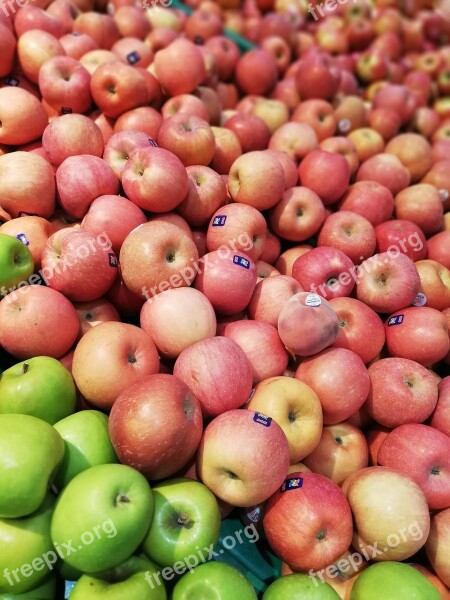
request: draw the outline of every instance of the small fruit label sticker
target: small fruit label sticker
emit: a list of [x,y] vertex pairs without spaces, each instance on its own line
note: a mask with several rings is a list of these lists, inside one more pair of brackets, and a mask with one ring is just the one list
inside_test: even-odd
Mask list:
[[266,427],[270,427],[272,420],[272,418],[268,417],[267,416],[260,413],[255,413],[254,417],[253,418],[254,422],[255,422],[262,425]]
[[236,255],[233,258],[233,263],[245,268],[248,269],[250,268],[250,261],[247,259],[243,257]]
[[321,299],[319,295],[314,293],[309,293],[305,300],[305,302],[306,306],[315,307],[320,306],[321,304]]
[[303,478],[289,478],[284,481],[280,489],[281,494],[282,493],[290,490],[297,489],[301,488],[303,484]]
[[419,292],[416,297],[412,304],[412,306],[420,307],[425,305],[427,301],[426,295],[421,292]]
[[21,241],[24,245],[29,246],[29,241],[27,237],[24,233],[21,233],[17,235],[16,238]]
[[66,107],[61,107],[61,115],[70,114],[72,114],[72,108]]
[[110,253],[108,254],[109,260],[109,265],[112,267],[117,267],[118,265],[118,263],[116,255],[114,253]]
[[255,507],[250,507],[247,511],[247,516],[250,521],[254,523],[258,523],[261,517],[261,509],[260,505]]
[[136,51],[132,51],[134,52],[129,53],[126,57],[130,65],[133,65],[137,63],[141,58],[140,54]]
[[213,227],[221,227],[225,225],[227,218],[227,216],[225,215],[219,215],[215,217],[214,218],[212,224]]
[[449,196],[449,192],[447,189],[443,188],[442,188],[438,190],[439,195],[442,201],[442,202],[446,202],[448,200]]
[[6,80],[6,85],[14,87],[16,87],[19,85],[20,81],[15,77],[7,77]]
[[158,145],[156,141],[151,138],[148,138],[148,140],[150,144],[151,145],[155,147],[158,147]]
[[388,322],[388,327],[390,327],[396,325],[400,325],[404,320],[404,314],[399,314],[401,315],[396,315],[390,318]]

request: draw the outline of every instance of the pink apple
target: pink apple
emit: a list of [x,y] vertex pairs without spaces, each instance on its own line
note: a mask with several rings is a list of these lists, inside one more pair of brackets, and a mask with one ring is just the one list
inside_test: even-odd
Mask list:
[[282,308],[287,300],[297,293],[303,291],[300,285],[296,280],[289,276],[281,275],[277,275],[262,280],[257,283],[248,307],[248,313],[251,319],[268,323],[276,327],[278,326],[278,319]]
[[215,151],[215,139],[210,126],[207,121],[195,115],[180,112],[171,117],[164,119],[159,130],[158,137],[158,145],[171,152],[177,156],[185,166],[198,165],[207,165],[212,161]]
[[434,260],[422,260],[415,263],[420,279],[420,291],[426,296],[426,303],[428,307],[441,311],[445,310],[450,307],[450,270],[445,267],[441,263]]
[[301,160],[310,152],[318,147],[318,141],[317,136],[313,128],[306,123],[297,122],[293,121],[285,124],[280,127],[273,133],[269,143],[269,149],[277,150],[286,152],[289,156],[297,162]]
[[[199,84],[203,82],[206,76],[205,64],[200,49],[187,39],[178,38],[165,48],[161,49],[155,54],[154,65],[156,75],[162,87],[172,96],[180,94],[192,92]],[[180,63],[180,56],[184,58]]]
[[73,25],[73,31],[90,35],[97,43],[99,48],[109,50],[120,37],[119,29],[113,17],[108,14],[101,14],[88,9],[77,16]]
[[[301,162],[299,168],[299,173],[301,185],[311,189],[318,194],[325,206],[332,204],[339,200],[347,190],[350,178],[350,169],[345,158],[340,154],[318,149],[310,152],[307,155]],[[323,173],[328,173],[325,178]]]
[[450,436],[450,377],[446,376],[439,384],[439,395],[437,404],[430,421],[430,425],[436,429],[444,433],[448,436]]
[[1,55],[0,64],[0,77],[3,77],[9,74],[12,70],[14,65],[14,61],[17,42],[15,37],[11,30],[7,26],[0,22],[0,57]]
[[188,113],[189,115],[198,117],[208,122],[210,121],[208,110],[204,102],[192,94],[181,94],[168,99],[163,105],[161,109],[161,114],[165,120],[179,113]]
[[120,322],[121,320],[118,312],[114,305],[103,298],[94,301],[74,303],[75,308],[80,322],[80,337],[88,332],[92,328],[102,323],[111,321]]
[[68,56],[56,56],[46,61],[42,66],[39,72],[39,87],[43,98],[49,105],[61,114],[74,113],[84,113],[89,109],[92,103],[92,98],[90,90],[90,83],[91,77],[88,71],[83,67],[79,61]]
[[340,204],[340,209],[344,211],[350,211],[355,212],[366,218],[375,227],[391,218],[394,208],[394,201],[392,193],[388,188],[374,181],[361,181],[353,184],[349,187]]
[[450,269],[450,231],[442,231],[444,232],[437,233],[427,240],[428,254],[427,258],[431,260],[436,261],[448,269]]
[[406,188],[397,194],[395,198],[395,214],[397,219],[410,221],[416,224],[423,232],[426,237],[436,233],[443,227],[443,218],[444,212],[441,198],[437,189],[432,184],[421,183]]
[[401,252],[415,262],[426,258],[427,252],[427,242],[423,231],[414,222],[397,219],[394,219],[378,225],[375,229],[378,253],[393,252]]
[[243,153],[255,151],[261,151],[267,148],[271,136],[269,128],[264,121],[255,115],[251,114],[237,113],[226,120],[223,126],[227,129],[231,130],[238,138]]
[[397,156],[408,171],[410,175],[412,183],[416,183],[426,175],[433,163],[431,146],[424,136],[416,133],[405,133],[396,136],[390,140],[385,149],[385,152]]
[[254,49],[241,56],[236,66],[235,76],[237,84],[245,94],[265,95],[271,92],[275,86],[278,78],[278,74],[277,65],[273,56],[261,49]]
[[331,64],[329,60],[323,56],[312,54],[300,59],[296,74],[297,88],[299,92],[300,96],[303,100],[314,99],[324,99],[329,100],[333,98],[338,89],[341,77],[340,70]]
[[154,55],[150,48],[141,40],[133,36],[124,36],[113,44],[111,51],[117,55],[123,62],[128,62],[130,65],[143,68],[147,68],[153,61]]
[[26,144],[36,140],[41,137],[48,123],[48,117],[45,110],[36,97],[28,91],[19,87],[8,86],[0,88],[0,120],[2,124],[0,132],[0,144],[15,145]]
[[[66,55],[79,60],[86,54],[91,51],[99,49],[97,42],[90,36],[88,34],[75,32],[71,32],[62,36],[59,40],[65,51]],[[59,0],[53,0],[52,6],[56,4]]]
[[375,230],[371,223],[361,215],[348,211],[341,210],[328,216],[325,221],[320,231],[318,238],[318,246],[327,246],[336,248],[348,256],[354,264],[357,264],[373,255],[375,250],[376,244]]
[[102,156],[104,148],[104,142],[102,133],[100,129],[93,120],[86,116],[79,114],[68,114],[54,118],[44,131],[42,138],[42,144],[49,161],[57,168],[68,158],[72,156],[83,155],[90,155],[98,157]]
[[448,558],[449,554],[450,540],[449,532],[450,530],[450,509],[446,509],[432,516],[429,535],[426,542],[425,549],[429,560],[434,570],[440,579],[448,588],[450,585],[450,568]]
[[315,192],[308,188],[299,186],[290,188],[285,191],[281,199],[271,210],[269,214],[269,222],[274,232],[282,238],[291,241],[298,242],[306,240],[316,234],[323,223],[326,215],[325,208],[320,198]]
[[38,29],[31,29],[23,33],[18,37],[17,48],[17,56],[21,69],[27,78],[33,83],[37,84],[39,79],[39,71],[46,60],[56,56],[61,56],[65,54],[63,47],[55,36],[46,31]]
[[213,127],[211,128],[215,141],[215,152],[210,166],[219,174],[228,174],[232,164],[242,153],[242,148],[238,136],[230,129],[223,127]]
[[380,153],[370,158],[363,163],[358,170],[356,181],[358,182],[367,180],[376,182],[386,187],[395,195],[410,185],[411,179],[410,175],[407,169],[394,154]]
[[147,134],[142,131],[126,130],[122,130],[112,135],[106,144],[103,153],[103,158],[120,180],[128,160],[133,151],[139,148],[145,148],[154,146],[153,140],[149,138]]
[[208,221],[219,207],[224,205],[227,198],[227,191],[225,183],[218,173],[206,166],[202,165],[193,165],[186,168],[189,181],[189,189],[186,197],[177,208],[177,212],[186,219],[191,226],[202,226]]
[[115,306],[119,313],[125,320],[129,320],[138,318],[141,309],[145,300],[143,297],[135,294],[127,288],[123,280],[121,273],[120,264],[119,266],[116,277],[116,278],[105,297]]
[[144,106],[132,109],[121,114],[114,123],[114,133],[115,133],[125,130],[129,130],[144,133],[151,139],[156,140],[158,136],[159,130],[163,120],[161,114],[156,110],[150,106]]

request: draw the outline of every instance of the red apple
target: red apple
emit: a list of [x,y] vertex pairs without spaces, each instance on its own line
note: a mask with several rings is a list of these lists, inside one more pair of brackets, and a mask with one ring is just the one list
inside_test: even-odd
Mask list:
[[17,56],[21,69],[27,78],[33,83],[37,84],[40,70],[45,61],[53,57],[65,55],[63,47],[55,36],[43,30],[33,29],[25,32],[19,36],[17,44]]
[[401,252],[415,262],[426,258],[427,252],[427,242],[424,234],[420,227],[413,222],[399,219],[395,219],[382,223],[375,228],[375,232],[377,245],[377,253],[383,253],[387,252],[393,256]]
[[438,233],[428,239],[427,243],[428,249],[428,259],[438,262],[449,270],[450,268],[450,231],[445,231]]
[[157,139],[160,127],[162,123],[163,119],[160,113],[150,106],[142,106],[122,113],[114,123],[114,133],[126,130],[131,130],[137,132],[145,133],[149,137],[155,140]]
[[73,31],[90,35],[97,43],[100,49],[110,50],[113,45],[120,37],[120,33],[115,20],[110,14],[101,14],[88,9],[77,16],[73,25]]
[[[437,189],[432,184],[421,183],[406,188],[397,194],[394,201],[396,219],[405,220],[415,223],[423,232],[427,237],[436,233],[442,229],[444,212],[441,198]],[[430,246],[428,246],[428,253],[430,253]]]
[[436,429],[444,433],[448,436],[450,436],[450,377],[446,376],[439,384],[439,395],[437,404],[430,421],[430,425]]
[[128,62],[130,65],[146,69],[153,61],[154,56],[152,50],[143,41],[136,37],[132,36],[124,36],[113,44],[111,51],[124,62]]
[[287,153],[290,157],[298,162],[304,158],[307,154],[318,147],[318,138],[313,128],[307,123],[293,121],[280,126],[271,136],[269,144],[269,149],[282,151]]
[[231,166],[234,162],[242,153],[242,148],[238,136],[230,129],[223,127],[213,127],[211,128],[215,141],[215,152],[210,167],[220,174],[228,175]]
[[195,115],[180,112],[171,117],[164,119],[159,130],[158,137],[158,145],[171,152],[177,156],[185,166],[198,165],[208,165],[213,159],[215,152],[215,139],[210,126],[207,121]]
[[450,587],[450,567],[448,559],[449,553],[450,508],[446,509],[432,516],[429,535],[426,542],[425,548],[427,556],[434,570],[442,582],[448,587]]
[[296,107],[292,116],[292,121],[309,124],[315,131],[319,142],[333,135],[337,128],[337,122],[332,105],[325,100],[319,99],[302,100]]
[[123,172],[130,156],[134,150],[141,148],[154,147],[154,141],[145,133],[141,131],[130,130],[126,129],[113,134],[108,141],[105,146],[103,154],[103,158],[119,179],[121,180]]
[[360,167],[357,174],[356,181],[358,182],[366,180],[370,181],[374,181],[386,187],[395,195],[409,186],[411,179],[409,172],[399,159],[394,154],[380,153],[366,160]]
[[376,245],[375,229],[369,221],[362,216],[354,212],[341,210],[328,216],[325,221],[320,231],[318,238],[318,246],[327,246],[335,248],[339,250],[348,256],[354,264],[357,264],[373,255]]
[[353,184],[349,187],[340,204],[340,209],[344,211],[350,211],[355,212],[366,218],[374,227],[390,219],[392,215],[394,207],[394,201],[392,193],[388,188],[374,181],[361,181]]
[[[299,168],[299,173],[301,185],[309,188],[318,194],[325,206],[332,204],[341,198],[347,190],[350,177],[350,170],[347,161],[342,155],[322,150],[312,150],[301,162]],[[327,177],[322,176],[325,171],[327,173]]]
[[[203,82],[206,76],[205,66],[201,51],[191,41],[181,38],[177,38],[166,47],[160,50],[155,54],[154,65],[156,75],[162,87],[172,96],[180,94],[192,92],[199,84]],[[180,56],[184,58],[180,62]]]
[[[67,56],[69,56],[77,60],[79,60],[86,54],[91,51],[99,49],[97,42],[89,35],[87,34],[75,32],[71,32],[59,38],[59,40]],[[52,6],[56,4],[59,0],[53,0]]]
[[114,305],[103,298],[94,301],[74,303],[75,308],[80,322],[80,337],[88,332],[91,328],[96,326],[101,323],[110,321],[119,322],[121,321],[120,315]]
[[245,94],[267,95],[273,90],[278,78],[278,73],[277,64],[273,56],[264,50],[260,49],[255,49],[249,51],[240,58],[236,65],[235,74],[236,81],[238,85]]
[[56,56],[47,60],[42,66],[39,71],[39,86],[43,99],[53,108],[61,114],[74,113],[84,113],[89,109],[92,103],[92,98],[90,90],[90,83],[91,77],[88,71],[83,67],[79,61],[68,56]]
[[10,145],[15,145],[26,144],[36,140],[41,137],[48,123],[48,117],[43,107],[35,96],[31,93],[19,87],[15,87],[7,86],[0,89],[0,120],[2,124],[0,132],[0,143]]
[[297,70],[296,77],[297,87],[301,98],[305,100],[318,98],[328,100],[332,99],[338,90],[341,76],[339,69],[331,65],[329,60],[326,57],[318,55],[311,55],[300,59]]
[[224,128],[231,130],[238,138],[243,153],[254,151],[267,149],[271,135],[269,128],[264,121],[255,115],[251,114],[237,113],[225,121]]
[[85,155],[90,155],[98,157],[102,156],[104,148],[104,142],[102,133],[100,129],[93,120],[86,116],[79,114],[66,114],[53,119],[43,132],[42,143],[45,152],[48,159],[55,167],[59,167],[66,159],[72,156]]

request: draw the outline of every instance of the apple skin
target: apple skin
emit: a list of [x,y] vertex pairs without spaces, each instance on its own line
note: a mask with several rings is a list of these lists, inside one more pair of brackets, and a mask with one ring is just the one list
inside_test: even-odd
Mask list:
[[[141,379],[122,391],[114,403],[109,417],[109,431],[112,443],[121,462],[133,467],[150,479],[163,479],[179,471],[194,455],[200,442],[203,426],[200,402],[184,382],[172,375],[156,374]],[[171,417],[170,421],[166,420],[169,413]],[[165,448],[164,454],[160,449]]]
[[237,597],[241,600],[257,600],[257,595],[251,583],[240,570],[226,563],[211,561],[197,567],[189,573],[184,575],[177,583],[173,591],[173,600],[186,600],[197,597],[205,591],[205,583],[209,590],[222,600],[232,600]]
[[[206,71],[204,61],[200,49],[187,39],[178,38],[167,46],[167,47],[156,52],[154,60],[154,66],[156,75],[161,85],[170,96],[175,96],[180,94],[192,92],[197,86],[203,82],[206,76]],[[179,59],[180,56],[185,57],[182,65]]]
[[13,70],[15,54],[17,43],[16,38],[10,29],[2,23],[0,23],[1,54],[2,58],[0,64],[0,77],[3,77],[7,75]]
[[428,259],[436,261],[448,269],[450,269],[450,257],[449,253],[450,241],[450,231],[443,231],[434,235],[427,240],[428,250]]
[[422,423],[431,415],[436,406],[438,398],[438,385],[436,380],[429,370],[418,363],[408,359],[391,357],[379,360],[372,364],[368,369],[371,382],[371,386],[367,402],[367,406],[370,416],[381,425],[392,428],[409,423]]
[[426,306],[405,308],[401,312],[403,318],[401,322],[395,326],[390,325],[392,318],[399,317],[400,313],[393,314],[386,320],[385,327],[387,349],[390,356],[405,358],[415,361],[424,366],[430,366],[444,358],[448,353],[450,349],[449,330],[446,318],[440,311]]
[[[441,198],[437,189],[432,184],[421,183],[406,188],[396,195],[395,200],[395,214],[397,219],[411,221],[415,223],[423,232],[428,237],[436,233],[442,229],[444,212]],[[429,257],[434,258],[430,254],[430,247],[428,247]]]
[[336,248],[348,256],[354,264],[357,264],[373,255],[376,247],[376,241],[375,230],[371,223],[362,216],[350,211],[341,210],[332,214],[327,217],[320,230],[318,237],[318,246],[327,246]]
[[450,507],[450,478],[448,474],[450,466],[450,438],[445,434],[427,425],[419,424],[404,424],[394,429],[385,439],[380,446],[377,457],[378,464],[400,472],[414,480],[421,488],[426,498],[430,510],[446,509]]
[[424,260],[427,255],[427,243],[425,235],[418,225],[410,221],[397,219],[394,219],[378,225],[375,229],[377,252],[382,253],[387,252],[391,248],[403,253],[415,262],[419,260]]
[[75,413],[55,423],[54,427],[64,440],[65,448],[64,457],[56,475],[54,483],[60,491],[67,486],[70,481],[80,473],[94,466],[104,464],[117,463],[118,461],[108,434],[108,416],[98,411],[86,409]]
[[362,359],[365,364],[369,363],[379,355],[385,343],[385,334],[383,322],[377,313],[362,302],[354,298],[341,297],[330,300],[330,304],[338,316],[340,326],[338,335],[331,347],[346,348],[354,352]]
[[340,210],[356,212],[371,222],[374,227],[390,219],[393,213],[394,207],[394,201],[392,193],[388,188],[374,181],[368,181],[364,180],[353,184],[349,187],[340,204]]
[[48,423],[36,417],[23,414],[1,414],[0,419],[1,443],[1,465],[5,484],[0,503],[0,518],[20,518],[34,513],[42,504],[64,455],[64,443],[58,432]]
[[0,233],[0,267],[1,271],[0,280],[0,284],[2,295],[4,298],[10,289],[12,292],[20,282],[27,282],[34,270],[34,264],[33,257],[24,240],[17,237],[13,237],[4,233]]
[[164,119],[159,130],[158,137],[158,145],[166,150],[171,152],[181,160],[185,167],[196,165],[202,165],[207,166],[213,159],[215,152],[215,139],[208,121],[190,113],[179,112],[172,116]]
[[306,187],[300,186],[287,188],[278,203],[270,210],[269,217],[270,226],[277,235],[286,240],[297,242],[305,241],[317,233],[325,220],[326,214],[325,208],[321,199],[315,192]]
[[[268,499],[281,485],[288,471],[289,465],[289,446],[285,433],[276,422],[249,410],[229,410],[213,419],[206,428],[197,455],[197,471],[201,480],[218,498],[235,506],[254,506]],[[270,451],[271,459],[269,463],[264,458],[266,451]]]
[[0,234],[5,234],[14,237],[25,235],[28,249],[31,253],[33,260],[35,269],[41,267],[41,259],[43,250],[48,239],[55,231],[53,225],[47,220],[40,217],[28,216],[24,216],[6,222],[0,225]]
[[[350,178],[350,169],[348,163],[344,157],[340,154],[318,149],[310,152],[307,155],[301,162],[299,168],[299,173],[301,185],[311,189],[318,194],[325,206],[331,205],[339,200],[347,190]],[[329,175],[325,178],[322,176],[325,171]]]
[[263,120],[257,116],[250,113],[236,113],[225,121],[223,127],[232,131],[238,139],[241,149],[241,154],[256,151],[264,151],[268,146],[271,135],[269,128]]
[[[355,527],[353,547],[364,549],[374,561],[401,561],[411,557],[425,544],[430,529],[430,515],[425,496],[419,486],[410,478],[386,467],[376,466],[365,468],[349,476],[342,485],[342,490],[346,495],[352,510]],[[370,545],[378,541],[378,550],[383,552],[374,557],[370,550]],[[388,543],[393,534],[397,536],[395,543]],[[399,532],[404,534],[401,538]]]
[[396,136],[386,145],[385,152],[397,156],[409,172],[411,178],[411,182],[415,183],[419,181],[424,177],[431,167],[433,163],[430,144],[424,136],[414,133],[405,133]]
[[362,407],[368,396],[370,387],[370,380],[368,371],[360,357],[350,350],[343,348],[328,348],[319,353],[307,358],[301,362],[294,376],[308,385],[317,393],[323,409],[323,422],[328,425],[338,423],[348,418]]
[[269,143],[268,148],[272,150],[284,151],[294,160],[297,165],[309,152],[317,148],[319,143],[315,130],[307,123],[291,121],[282,125],[273,132]]
[[276,275],[276,276],[264,279],[258,282],[252,296],[247,308],[248,314],[251,319],[265,322],[277,327],[279,315],[284,304],[290,297],[303,290],[299,283],[292,277],[284,275]]
[[73,413],[75,409],[76,399],[76,392],[73,380],[69,372],[55,358],[40,356],[15,365],[4,371],[0,376],[0,414],[12,413],[27,414],[38,417],[52,425],[61,419]]
[[448,559],[450,520],[450,509],[448,508],[435,514],[431,517],[431,525],[429,535],[425,545],[425,550],[432,567],[442,582],[448,587],[450,587],[450,567]]
[[415,299],[420,289],[420,278],[415,264],[412,260],[397,249],[398,255],[394,256],[388,252],[377,254],[362,263],[357,273],[358,279],[356,286],[357,299],[363,302],[376,312],[389,314],[411,305]]
[[103,158],[121,181],[122,175],[128,160],[133,151],[139,148],[153,147],[153,141],[144,131],[126,130],[121,130],[113,133],[104,147]]
[[[76,346],[73,360],[72,371],[75,382],[83,397],[95,406],[106,410],[110,409],[118,396],[141,378],[158,373],[160,368],[158,353],[150,335],[141,329],[131,324],[110,321],[102,323],[90,329],[81,339]],[[99,368],[102,373],[102,378],[97,377]]]
[[[95,40],[87,34],[83,33],[77,33],[74,35],[71,31],[59,38],[60,43],[65,51],[66,55],[79,60],[88,52],[99,48]],[[54,6],[58,5],[58,0],[56,0],[51,4]]]
[[[58,544],[61,549],[65,540],[72,540],[76,549],[81,544],[81,550],[75,553],[66,554],[64,558],[68,565],[86,573],[98,573],[117,566],[129,558],[140,545],[151,523],[154,503],[150,486],[144,476],[128,466],[120,464],[109,464],[91,467],[75,477],[59,495],[52,518],[51,529],[52,544]],[[99,523],[104,527],[101,530],[104,535],[96,536],[89,545],[83,544],[83,532],[93,531],[95,526],[99,529]],[[107,523],[114,526],[114,531],[106,532],[104,526]],[[72,515],[68,521],[67,514]]]
[[80,7],[83,12],[77,16],[72,27],[74,32],[85,33],[91,36],[97,43],[99,48],[109,50],[115,42],[119,39],[120,35],[119,30],[115,21],[111,15],[107,14],[100,14],[92,10],[92,5],[88,8],[81,5]]
[[296,379],[282,376],[266,379],[258,384],[250,400],[246,405],[247,409],[272,417],[284,431],[289,443],[291,467],[311,454],[319,443],[323,424],[322,409],[318,396],[311,387]]
[[151,526],[144,540],[142,547],[147,556],[157,564],[165,567],[169,567],[179,561],[184,561],[187,556],[191,556],[199,546],[202,548],[215,546],[219,539],[221,523],[221,517],[218,503],[212,492],[200,482],[184,478],[175,478],[155,485],[152,490],[154,502],[154,514]]
[[215,211],[225,204],[227,200],[227,189],[225,183],[220,175],[211,168],[203,165],[195,165],[186,168],[189,181],[189,188],[186,198],[178,205],[177,212],[187,221],[191,227],[201,227],[211,218]]
[[141,106],[122,113],[117,119],[114,124],[114,134],[126,130],[145,133],[149,137],[155,140],[157,139],[159,130],[163,120],[161,114],[155,109],[150,106]]
[[299,356],[309,356],[314,355],[331,345],[337,337],[339,329],[339,319],[328,301],[315,294],[311,294],[307,292],[299,292],[287,300],[282,307],[278,319],[278,332],[282,341],[289,350]]
[[80,326],[77,314],[71,302],[59,292],[50,288],[39,285],[29,285],[13,292],[0,302],[0,346],[14,357],[21,359],[26,359],[38,356],[49,356],[55,358],[59,358],[68,352],[78,336]]
[[77,60],[68,56],[55,56],[44,62],[39,71],[39,88],[43,98],[51,107],[61,114],[65,114],[62,111],[76,113],[84,113],[92,106],[92,98],[90,90],[90,85],[91,75],[83,65]]
[[[249,397],[252,386],[252,367],[245,353],[237,343],[231,339],[221,336],[218,336],[196,342],[182,351],[175,363],[173,371],[174,375],[188,386],[199,400],[204,418],[210,419],[227,411],[243,406]],[[225,377],[227,384],[222,383]]]
[[444,377],[439,384],[439,395],[437,404],[430,421],[430,425],[450,437],[450,377]]
[[368,159],[360,166],[357,173],[356,182],[367,180],[377,182],[386,187],[395,195],[410,185],[411,181],[411,177],[409,172],[397,156],[383,152]]
[[272,55],[262,49],[254,49],[241,56],[238,61],[236,66],[235,75],[236,81],[240,89],[246,94],[259,95],[264,96],[272,91],[278,79],[278,72],[275,60]]
[[420,291],[425,294],[427,306],[436,310],[443,311],[450,307],[450,270],[440,263],[434,260],[427,259],[415,262],[415,264],[420,277]]
[[312,600],[339,600],[340,596],[335,592],[329,583],[325,582],[318,582],[309,575],[302,573],[291,573],[273,581],[264,593],[262,600],[281,600],[290,598],[294,600],[295,598],[308,597]]
[[[345,495],[335,483],[322,475],[310,472],[297,472],[290,474],[285,483],[292,482],[296,487],[288,488],[283,491],[283,487],[276,491],[266,504],[263,520],[264,531],[271,547],[282,560],[290,565],[293,569],[302,571],[319,570],[334,562],[350,545],[353,531],[351,510]],[[328,543],[323,543],[324,538]]]
[[28,91],[18,87],[8,86],[0,89],[0,118],[2,122],[2,129],[0,133],[0,143],[11,145],[15,145],[26,144],[40,138],[48,123],[48,117],[43,107],[35,96]]

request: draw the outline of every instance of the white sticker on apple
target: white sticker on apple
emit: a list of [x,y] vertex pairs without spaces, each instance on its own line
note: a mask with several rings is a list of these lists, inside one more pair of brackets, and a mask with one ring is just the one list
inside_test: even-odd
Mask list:
[[312,307],[316,307],[321,305],[321,299],[319,295],[314,293],[310,293],[306,298],[305,301],[305,305],[308,306]]
[[427,300],[426,294],[419,292],[416,297],[412,304],[412,306],[419,307],[423,306],[426,304]]

